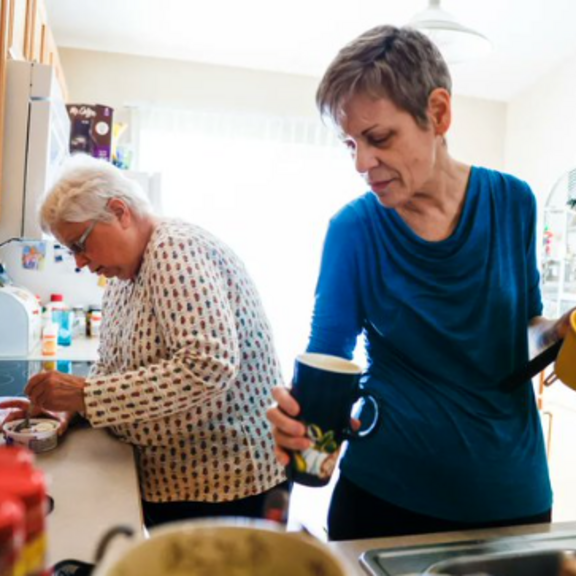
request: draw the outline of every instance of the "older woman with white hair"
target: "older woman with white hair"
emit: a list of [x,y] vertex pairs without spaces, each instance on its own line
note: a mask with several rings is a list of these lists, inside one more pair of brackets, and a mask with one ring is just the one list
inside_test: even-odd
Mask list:
[[254,285],[238,256],[218,239],[198,226],[178,220],[156,218],[137,185],[108,163],[85,157],[72,157],[41,206],[41,226],[71,250],[78,266],[111,279],[105,290],[99,359],[87,378],[50,371],[33,376],[25,391],[34,405],[47,410],[81,413],[94,427],[109,427],[120,440],[132,444],[136,451],[145,517],[148,526],[174,520],[205,516],[260,516],[267,492],[286,481],[283,470],[274,457],[271,430],[265,416],[272,387],[282,381],[269,323]]

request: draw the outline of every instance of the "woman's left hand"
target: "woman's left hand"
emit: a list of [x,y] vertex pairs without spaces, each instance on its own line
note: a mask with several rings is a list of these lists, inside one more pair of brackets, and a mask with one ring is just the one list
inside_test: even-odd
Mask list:
[[17,398],[0,402],[0,411],[8,411],[7,415],[0,424],[0,430],[2,430],[5,424],[12,421],[25,418],[27,414],[33,418],[48,418],[53,419],[59,422],[58,431],[59,436],[63,435],[67,429],[71,420],[75,414],[74,412],[55,412],[42,409],[31,404],[29,400],[25,399]]
[[55,371],[48,371],[37,374],[30,379],[24,391],[34,405],[50,411],[85,412],[84,394],[85,378],[80,377]]
[[570,329],[570,319],[572,314],[576,309],[576,308],[573,308],[560,317],[555,323],[553,329],[556,336],[560,339],[564,339],[568,333]]

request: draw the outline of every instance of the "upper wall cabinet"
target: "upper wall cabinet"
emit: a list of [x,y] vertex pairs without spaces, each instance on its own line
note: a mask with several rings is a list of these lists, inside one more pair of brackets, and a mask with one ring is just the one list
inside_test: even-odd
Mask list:
[[28,45],[29,41],[27,35],[29,28],[28,21],[29,15],[28,0],[9,0],[8,15],[7,38],[7,57],[14,59],[26,59],[28,52]]
[[4,155],[4,116],[6,85],[6,64],[8,59],[36,61],[53,66],[61,88],[61,92],[65,101],[67,100],[67,88],[56,45],[47,20],[44,0],[0,0],[0,182],[2,182],[3,172],[2,162]]
[[67,95],[66,85],[55,41],[47,20],[46,11],[44,0],[0,0],[5,7],[6,16],[5,51],[5,58],[36,61],[54,66],[65,100]]

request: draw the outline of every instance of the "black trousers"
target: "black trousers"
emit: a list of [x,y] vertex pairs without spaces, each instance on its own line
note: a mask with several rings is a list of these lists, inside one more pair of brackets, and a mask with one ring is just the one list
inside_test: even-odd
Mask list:
[[550,523],[552,514],[550,509],[535,516],[481,523],[466,523],[451,521],[419,514],[394,505],[375,496],[360,488],[340,474],[333,493],[328,516],[328,538],[333,541],[418,534],[523,525],[527,524]]
[[254,496],[223,503],[212,503],[188,501],[182,501],[162,503],[156,503],[142,500],[144,521],[147,528],[176,521],[214,517],[234,517],[265,518],[267,499],[273,492],[275,496],[279,490],[289,493],[291,484],[287,481],[276,486],[270,490]]

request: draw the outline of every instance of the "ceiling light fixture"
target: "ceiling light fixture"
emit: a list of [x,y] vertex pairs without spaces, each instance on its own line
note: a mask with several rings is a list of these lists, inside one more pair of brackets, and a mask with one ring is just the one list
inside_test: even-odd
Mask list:
[[492,45],[489,39],[479,32],[460,24],[453,15],[441,8],[439,0],[429,0],[428,7],[414,16],[409,23],[410,26],[426,34],[439,48],[448,63],[459,63],[479,58],[488,54],[492,50]]

